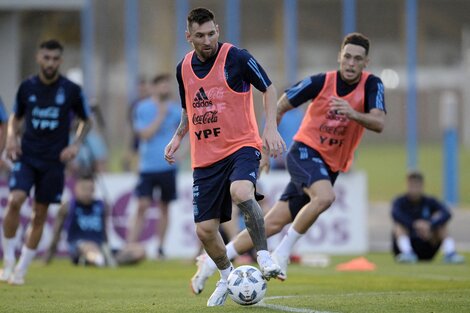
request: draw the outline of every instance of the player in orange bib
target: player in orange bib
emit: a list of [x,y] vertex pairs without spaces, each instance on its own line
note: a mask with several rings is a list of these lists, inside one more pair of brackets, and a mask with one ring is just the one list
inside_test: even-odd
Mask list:
[[[286,224],[292,223],[281,242],[272,253],[272,257],[282,270],[278,278],[284,281],[287,277],[287,266],[290,253],[295,243],[314,223],[320,214],[329,208],[335,199],[333,185],[340,171],[346,172],[352,163],[354,152],[360,141],[365,128],[379,133],[383,130],[385,118],[384,87],[380,79],[364,70],[368,63],[369,41],[363,34],[353,33],[344,37],[338,59],[339,70],[315,75],[304,79],[287,90],[278,101],[277,119],[279,123],[284,113],[305,102],[310,102],[303,120],[286,157],[287,169],[291,178],[280,199],[265,216],[266,233],[268,237],[280,232]],[[232,259],[249,250],[254,245],[245,230],[226,246],[228,258]],[[213,263],[207,260],[199,266],[199,271],[205,274],[205,280],[215,271]],[[262,160],[261,169],[268,168],[269,162]]]
[[[220,272],[221,278],[218,282],[216,289],[207,302],[207,306],[219,306],[224,304],[228,293],[227,279],[233,267],[226,253],[225,245],[219,232],[219,224],[230,220],[232,200],[244,214],[246,226],[257,253],[257,260],[265,278],[276,277],[280,272],[280,267],[272,260],[267,248],[265,229],[262,211],[255,199],[255,185],[259,168],[262,145],[274,158],[285,150],[285,144],[277,130],[276,121],[276,91],[263,69],[253,57],[246,51],[218,41],[219,29],[210,10],[198,8],[191,11],[188,16],[186,37],[195,49],[187,54],[177,68],[177,76],[183,108],[180,124],[174,136],[165,150],[165,158],[170,163],[174,163],[174,154],[185,134],[189,132],[191,147],[191,157],[193,170],[193,207],[197,234],[210,258]],[[260,138],[254,112],[251,84],[263,93],[266,122],[262,138]],[[191,282],[192,291],[197,295],[201,292],[205,282],[200,280],[200,273],[196,273]]]

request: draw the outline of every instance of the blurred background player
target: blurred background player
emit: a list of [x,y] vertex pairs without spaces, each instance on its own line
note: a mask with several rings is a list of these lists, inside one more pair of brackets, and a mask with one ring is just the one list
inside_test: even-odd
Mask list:
[[158,232],[159,243],[158,254],[159,258],[164,258],[164,251],[163,247],[168,225],[169,205],[171,201],[176,199],[176,180],[177,166],[168,164],[164,158],[164,150],[166,145],[171,139],[175,130],[178,126],[180,119],[180,113],[179,104],[172,100],[171,87],[171,80],[169,74],[161,74],[152,79],[150,87],[151,96],[138,102],[135,107],[133,124],[134,130],[139,140],[139,179],[135,192],[138,198],[138,206],[136,214],[129,228],[127,239],[128,243],[137,243],[145,223],[145,214],[152,204],[156,191],[160,192],[159,199],[160,219],[159,217]]
[[[385,114],[384,91],[380,78],[364,71],[368,63],[369,39],[360,33],[350,33],[343,40],[338,58],[339,70],[322,73],[308,77],[286,90],[279,100],[277,119],[279,123],[286,112],[310,100],[303,120],[286,157],[287,169],[291,178],[279,200],[265,216],[266,234],[269,237],[282,231],[285,225],[292,223],[283,239],[272,253],[273,258],[280,266],[282,271],[277,277],[284,281],[287,277],[287,267],[290,254],[295,244],[315,222],[320,214],[329,208],[335,199],[333,186],[340,171],[347,172],[352,162],[355,150],[361,139],[365,128],[380,133],[384,128]],[[250,237],[246,231],[242,231],[227,247],[227,256],[232,259],[252,248],[253,244]],[[199,284],[203,289],[205,281],[215,272],[215,265],[206,257],[204,262],[199,262],[198,275]],[[268,169],[269,163],[266,156],[262,157],[260,169]]]
[[[165,150],[165,158],[171,163],[175,162],[174,153],[179,147],[182,139],[189,130],[193,173],[193,207],[197,235],[208,254],[217,265],[221,275],[214,292],[207,302],[207,306],[219,306],[224,304],[228,293],[227,278],[233,268],[231,262],[227,257],[224,243],[219,232],[219,225],[231,219],[232,200],[245,216],[246,226],[257,250],[257,259],[261,270],[268,279],[279,274],[279,268],[272,260],[267,248],[262,211],[255,199],[255,187],[262,145],[275,157],[285,150],[285,144],[277,130],[275,118],[276,90],[260,65],[248,52],[237,48],[228,43],[218,42],[219,28],[211,11],[204,8],[197,8],[188,13],[186,39],[194,47],[177,66],[177,76],[182,104],[181,122],[174,136]],[[266,122],[262,138],[260,138],[254,112],[251,84],[263,93]],[[202,291],[197,280],[193,279],[191,285],[194,293],[198,294]]]
[[74,264],[88,265],[92,265],[100,267],[106,266],[113,266],[116,264],[125,264],[136,263],[144,258],[145,253],[143,248],[139,245],[129,245],[126,249],[121,251],[116,256],[116,260],[111,254],[110,249],[107,243],[107,230],[106,226],[107,212],[106,204],[101,200],[94,199],[95,186],[94,177],[89,174],[78,177],[74,187],[74,196],[70,201],[61,205],[54,223],[54,230],[52,242],[46,254],[45,259],[46,263],[50,263],[57,249],[57,246],[60,240],[62,229],[66,230],[69,255]]
[[392,207],[393,229],[393,251],[397,262],[404,263],[414,263],[420,260],[432,260],[442,244],[444,255],[444,262],[449,263],[464,263],[464,257],[456,252],[454,239],[449,236],[448,227],[448,223],[451,217],[449,209],[442,203],[434,198],[424,194],[424,177],[422,173],[415,171],[408,173],[407,180],[407,193],[394,199]]
[[[47,216],[48,207],[50,203],[60,203],[64,184],[64,168],[66,163],[75,157],[83,140],[91,125],[89,119],[90,109],[83,95],[80,87],[60,74],[59,69],[62,63],[63,45],[55,40],[41,42],[36,59],[40,69],[38,75],[33,76],[22,82],[18,90],[14,107],[14,111],[9,120],[8,131],[6,146],[7,155],[14,163],[9,185],[10,193],[3,223],[3,237],[4,258],[3,269],[0,274],[0,281],[7,281],[12,284],[22,284],[29,265],[34,258]],[[15,268],[15,237],[20,221],[20,208],[28,196],[33,185],[35,192],[32,207],[33,213],[18,263]],[[75,139],[69,143],[69,135],[72,112],[81,120],[76,132]],[[20,132],[24,121],[24,133]],[[19,141],[21,136],[21,145]]]

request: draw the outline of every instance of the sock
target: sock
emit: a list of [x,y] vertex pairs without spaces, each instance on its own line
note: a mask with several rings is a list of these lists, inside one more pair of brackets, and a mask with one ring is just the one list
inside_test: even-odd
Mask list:
[[278,246],[275,251],[275,253],[281,257],[286,258],[290,257],[291,251],[292,249],[295,244],[295,243],[304,235],[299,233],[292,227],[294,226],[290,226],[287,233],[283,238],[281,242]]
[[233,270],[234,269],[232,263],[229,264],[231,265],[227,268],[222,270],[219,270],[221,278],[221,280],[226,281],[228,280],[228,277]]
[[397,244],[399,249],[401,253],[408,254],[413,252],[409,236],[405,235],[399,235],[397,239]]
[[229,260],[232,260],[239,256],[239,254],[236,250],[234,246],[233,242],[229,242],[226,247],[227,253],[227,258],[228,256]]
[[33,250],[26,247],[26,245],[23,245],[20,258],[19,259],[18,263],[15,270],[16,270],[22,273],[26,273],[29,266],[31,262],[34,258],[37,250]]
[[273,251],[275,246],[276,246],[277,241],[276,240],[275,236],[272,236],[267,238],[268,251]]
[[443,250],[444,254],[448,255],[454,253],[455,253],[456,249],[455,248],[455,243],[454,239],[450,237],[446,237],[443,241],[442,246],[443,246]]
[[4,256],[3,255],[4,263],[14,264],[16,260],[15,257],[15,238],[6,238],[2,235],[2,244]]

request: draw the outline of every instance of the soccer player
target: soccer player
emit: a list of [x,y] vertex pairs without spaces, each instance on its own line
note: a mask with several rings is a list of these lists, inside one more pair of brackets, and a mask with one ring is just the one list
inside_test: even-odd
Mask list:
[[158,254],[159,258],[164,258],[164,252],[163,248],[168,222],[168,211],[170,202],[176,199],[176,176],[177,168],[175,164],[171,165],[164,160],[164,150],[166,145],[171,139],[175,130],[178,126],[180,119],[180,107],[171,98],[171,84],[170,76],[166,74],[161,74],[152,79],[150,88],[151,96],[142,100],[136,104],[133,123],[135,132],[139,139],[139,180],[135,192],[138,198],[138,206],[135,218],[130,226],[127,238],[128,243],[137,243],[145,221],[145,213],[151,205],[154,197],[155,188],[160,190],[160,215],[158,233],[159,243]]
[[407,175],[407,193],[394,199],[392,207],[393,229],[393,251],[397,262],[404,263],[414,263],[420,260],[432,260],[442,244],[444,252],[444,262],[456,264],[464,262],[464,257],[456,252],[454,239],[449,236],[447,224],[451,217],[451,214],[444,204],[432,197],[425,195],[423,191],[424,187],[424,177],[422,173],[414,171]]
[[[6,149],[7,155],[14,163],[13,169],[9,183],[10,193],[3,223],[3,231],[4,267],[0,274],[0,280],[19,285],[24,284],[24,278],[30,263],[34,258],[47,216],[48,207],[50,203],[60,203],[64,184],[64,169],[65,163],[72,160],[76,155],[82,141],[91,125],[89,121],[89,107],[82,93],[81,88],[60,74],[59,69],[62,62],[63,47],[61,43],[55,40],[49,40],[41,43],[37,55],[37,62],[39,66],[39,74],[31,77],[22,82],[18,90],[13,112],[9,119]],[[32,208],[33,212],[30,226],[28,230],[18,263],[15,268],[15,235],[19,225],[20,217],[20,208],[28,196],[33,185],[35,190]],[[72,112],[82,120],[78,126],[74,141],[69,142],[69,132]],[[20,131],[24,122],[24,132]],[[21,136],[21,145],[19,141]]]
[[[365,128],[379,133],[383,130],[385,117],[384,88],[380,79],[364,70],[368,63],[369,39],[360,33],[350,33],[343,40],[338,57],[339,70],[322,73],[305,78],[287,90],[278,101],[277,118],[279,124],[284,113],[306,102],[310,102],[299,129],[294,137],[294,142],[290,148],[286,158],[287,169],[290,176],[290,180],[279,200],[268,212],[264,218],[268,237],[279,233],[287,224],[292,223],[287,232],[272,254],[273,258],[281,268],[281,273],[276,277],[282,280],[287,279],[287,267],[289,256],[294,245],[314,223],[321,213],[328,209],[335,199],[333,185],[340,171],[347,172],[353,160],[354,152],[360,141]],[[227,245],[227,256],[232,259],[249,250],[254,245],[246,231],[242,231],[234,240]],[[202,290],[206,279],[214,273],[216,267],[206,258],[200,258],[206,261],[199,263],[198,280]],[[268,169],[268,164],[263,157],[260,169]]]
[[[182,139],[189,130],[193,174],[193,207],[197,234],[207,253],[219,269],[221,277],[214,292],[207,302],[208,306],[224,305],[228,293],[227,279],[233,267],[226,254],[225,246],[218,230],[219,224],[230,220],[232,199],[244,215],[247,229],[257,251],[257,261],[264,276],[268,278],[276,276],[281,270],[272,260],[267,248],[262,211],[255,198],[255,186],[262,146],[268,150],[271,156],[276,156],[285,150],[285,144],[277,130],[276,123],[276,91],[263,69],[249,53],[230,44],[219,42],[219,28],[211,11],[204,8],[195,8],[188,14],[186,37],[195,49],[188,53],[177,67],[177,77],[183,109],[180,124],[174,136],[165,149],[165,158],[172,164],[175,160],[174,153],[179,147]],[[262,138],[259,135],[253,105],[251,85],[263,93],[263,99],[266,116],[266,122]],[[194,293],[199,294],[202,290],[198,280],[193,277],[191,284]]]

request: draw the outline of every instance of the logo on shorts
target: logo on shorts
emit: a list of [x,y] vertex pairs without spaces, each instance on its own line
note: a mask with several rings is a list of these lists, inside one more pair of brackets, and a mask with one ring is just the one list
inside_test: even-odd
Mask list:
[[298,148],[300,156],[300,160],[304,160],[308,158],[308,151],[306,147],[300,147]]
[[254,178],[255,180],[256,178],[256,173],[254,172],[252,172],[248,175]]
[[197,205],[194,204],[193,207],[193,212],[194,216],[197,216],[199,214],[199,210],[197,206]]
[[192,104],[193,108],[209,107],[212,106],[212,102],[207,96],[203,88],[201,87],[196,94]]
[[328,173],[328,171],[323,167],[320,168],[320,173],[324,176],[329,176]]

